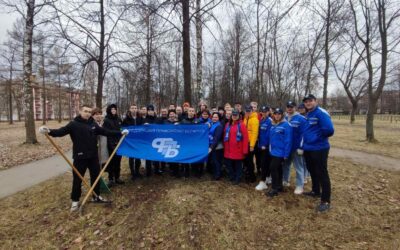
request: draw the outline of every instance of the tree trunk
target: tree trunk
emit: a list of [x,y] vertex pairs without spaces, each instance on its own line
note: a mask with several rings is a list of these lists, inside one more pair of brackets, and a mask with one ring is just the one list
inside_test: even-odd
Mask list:
[[324,48],[325,54],[325,63],[324,76],[323,95],[323,102],[322,104],[323,108],[327,108],[327,91],[328,87],[329,67],[330,60],[329,49],[329,39],[330,35],[331,15],[331,0],[328,0],[328,6],[326,20],[325,40]]
[[37,142],[34,113],[34,103],[32,85],[32,47],[33,35],[35,8],[35,0],[30,0],[26,2],[27,6],[27,13],[25,21],[26,25],[25,27],[23,51],[23,65],[24,75],[23,79],[24,107],[25,121],[26,135],[26,139],[25,143],[30,144],[36,144]]
[[100,108],[101,110],[102,106],[103,93],[104,75],[104,61],[105,41],[105,26],[104,7],[103,0],[100,0],[100,37],[99,52],[99,56],[97,60],[98,70],[98,81],[96,97],[96,107]]
[[358,107],[358,101],[354,102],[352,102],[352,108],[350,116],[350,124],[354,124],[355,120],[355,115],[357,111]]
[[191,90],[191,70],[190,47],[190,1],[188,0],[181,0],[182,6],[182,17],[183,25],[182,34],[183,56],[183,60],[184,82],[184,101],[191,103],[192,102],[191,95],[192,91]]
[[147,52],[146,53],[146,77],[145,96],[145,103],[148,104],[151,102],[151,84],[152,82],[151,77],[151,73],[152,53],[152,35],[150,19],[150,12],[146,17],[147,34],[146,35],[146,48]]
[[196,90],[195,97],[196,95],[195,101],[200,101],[200,100],[202,96],[202,76],[203,74],[202,63],[202,17],[200,12],[201,4],[201,0],[196,0],[196,19],[195,17],[196,25],[196,51],[197,55],[196,60],[196,85],[195,92]]
[[58,122],[61,123],[62,121],[62,104],[61,87],[61,73],[60,64],[59,60],[57,65],[58,81]]
[[374,136],[374,114],[376,111],[376,105],[377,101],[372,101],[370,100],[368,105],[368,109],[366,121],[366,138],[368,142],[376,142],[376,140]]
[[[10,76],[8,86],[8,105],[9,113],[8,111],[9,119],[9,124],[13,124],[13,113],[12,96],[12,86],[13,70],[13,66],[11,62],[10,69]],[[13,61],[13,57],[14,57],[13,55],[12,59]]]
[[45,125],[47,120],[47,115],[46,98],[46,92],[45,75],[45,64],[44,51],[43,44],[41,50],[42,54],[42,62],[41,60],[42,66],[42,103],[42,124]]

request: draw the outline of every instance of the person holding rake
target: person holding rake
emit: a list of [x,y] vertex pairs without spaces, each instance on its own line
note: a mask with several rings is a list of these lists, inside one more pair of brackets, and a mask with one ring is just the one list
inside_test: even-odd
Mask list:
[[[81,187],[82,181],[81,177],[85,174],[87,168],[89,168],[91,183],[93,184],[100,173],[100,169],[98,157],[97,139],[97,135],[109,136],[116,135],[125,135],[130,132],[127,130],[120,131],[114,130],[108,130],[100,127],[91,116],[92,110],[91,106],[87,105],[82,105],[79,110],[79,115],[75,117],[73,121],[70,122],[65,126],[58,129],[50,129],[45,126],[39,127],[39,132],[43,134],[47,134],[53,137],[62,137],[66,135],[70,135],[73,145],[73,164],[80,174],[81,176],[79,176],[73,171],[73,179],[71,197],[72,203],[71,208],[71,212],[77,211],[79,207],[79,201],[81,194]],[[94,188],[95,197],[93,196],[92,201],[96,203],[109,203],[111,202],[100,196],[100,186],[98,183]]]

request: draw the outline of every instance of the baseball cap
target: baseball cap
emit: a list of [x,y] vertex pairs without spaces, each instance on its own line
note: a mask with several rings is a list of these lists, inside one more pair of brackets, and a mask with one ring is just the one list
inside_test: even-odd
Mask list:
[[293,101],[288,101],[286,105],[286,107],[296,107],[296,103]]
[[281,108],[278,108],[274,109],[273,113],[276,114],[276,113],[281,114],[283,114],[284,113],[282,109]]
[[316,100],[316,97],[312,94],[308,94],[310,95],[305,96],[302,101],[305,102],[307,100],[311,100],[312,99]]
[[253,110],[251,105],[246,105],[245,108],[246,113],[247,112],[251,112]]
[[260,108],[261,113],[262,112],[266,112],[270,111],[270,108],[268,106],[264,105]]

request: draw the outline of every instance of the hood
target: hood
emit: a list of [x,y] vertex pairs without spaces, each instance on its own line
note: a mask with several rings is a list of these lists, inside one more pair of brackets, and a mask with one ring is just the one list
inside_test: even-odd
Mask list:
[[106,113],[106,117],[111,118],[115,117],[116,119],[117,115],[112,115],[111,110],[113,108],[117,109],[117,106],[114,104],[109,104],[111,105],[107,106]]

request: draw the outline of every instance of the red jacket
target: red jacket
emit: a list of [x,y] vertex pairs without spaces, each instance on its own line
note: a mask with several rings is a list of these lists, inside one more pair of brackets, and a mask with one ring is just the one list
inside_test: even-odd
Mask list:
[[[248,152],[248,147],[249,143],[248,132],[245,126],[242,121],[238,121],[240,122],[240,131],[242,135],[242,137],[241,141],[237,141],[236,136],[237,138],[237,131],[238,129],[237,122],[230,126],[229,134],[229,138],[227,142],[224,137],[224,139],[224,157],[228,159],[239,160],[243,160]],[[229,125],[229,123],[228,122],[225,126],[224,131],[224,136],[225,137],[227,129]]]

